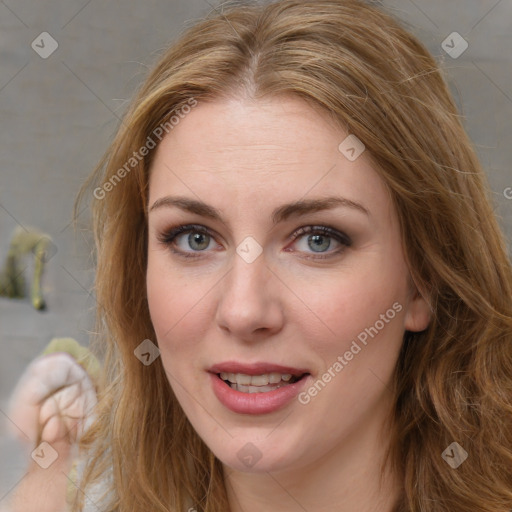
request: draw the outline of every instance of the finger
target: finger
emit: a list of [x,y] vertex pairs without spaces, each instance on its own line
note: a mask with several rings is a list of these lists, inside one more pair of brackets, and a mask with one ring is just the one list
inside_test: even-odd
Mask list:
[[[60,388],[68,386],[86,379],[90,382],[85,371],[68,353],[53,353],[39,358],[31,363],[20,379],[11,397],[8,408],[8,414],[13,423],[10,427],[11,433],[23,440],[20,431],[26,435],[32,443],[37,442],[39,426],[39,411],[43,401]],[[91,383],[88,388],[93,387]],[[18,430],[13,425],[17,426]]]
[[[97,403],[96,393],[93,384],[87,376],[83,380],[60,390],[47,399],[41,408],[40,416],[40,420],[41,425],[45,425],[42,435],[43,439],[49,441],[49,433],[46,429],[46,425],[52,417],[58,417],[63,425],[63,430],[59,430],[58,434],[67,437],[70,442],[74,442],[80,438],[91,423],[94,410]],[[57,434],[56,432],[52,431],[53,436]]]

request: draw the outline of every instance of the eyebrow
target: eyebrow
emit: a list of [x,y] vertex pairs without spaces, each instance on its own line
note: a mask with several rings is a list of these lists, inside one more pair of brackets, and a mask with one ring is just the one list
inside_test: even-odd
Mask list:
[[[361,204],[343,197],[334,196],[316,199],[300,200],[282,205],[275,209],[272,214],[272,221],[274,225],[287,219],[293,216],[300,216],[310,213],[342,207],[351,208],[364,214],[370,217],[370,212]],[[219,210],[201,201],[185,197],[175,196],[165,196],[155,201],[148,211],[150,212],[162,207],[176,207],[188,212],[222,222],[223,222],[222,215]]]

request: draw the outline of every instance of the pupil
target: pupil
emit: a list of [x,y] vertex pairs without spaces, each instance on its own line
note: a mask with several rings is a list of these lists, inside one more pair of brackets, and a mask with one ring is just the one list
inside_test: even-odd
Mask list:
[[[207,248],[208,246],[208,242],[207,235],[199,233],[192,234],[192,233],[188,236],[190,246],[198,250],[203,250]],[[199,247],[194,247],[194,243],[195,244],[199,245]]]
[[322,245],[324,249],[328,249],[330,244],[329,237],[325,237],[322,235],[311,235],[309,238],[310,243],[312,240],[314,244],[314,246],[310,245],[310,246],[313,250],[317,252],[322,252],[315,249],[318,248],[322,249]]

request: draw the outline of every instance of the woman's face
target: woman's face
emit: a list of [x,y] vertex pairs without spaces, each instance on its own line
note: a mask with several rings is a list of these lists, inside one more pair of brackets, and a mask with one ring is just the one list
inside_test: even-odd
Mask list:
[[[390,382],[405,330],[422,331],[430,321],[427,305],[411,286],[401,247],[399,225],[388,191],[361,148],[300,99],[284,98],[262,101],[236,100],[199,104],[161,141],[151,171],[149,194],[149,231],[147,288],[150,311],[163,364],[171,386],[193,427],[222,462],[234,469],[253,472],[308,468],[326,458],[340,456],[378,430],[391,405]],[[186,229],[173,235],[172,229],[186,225]]]

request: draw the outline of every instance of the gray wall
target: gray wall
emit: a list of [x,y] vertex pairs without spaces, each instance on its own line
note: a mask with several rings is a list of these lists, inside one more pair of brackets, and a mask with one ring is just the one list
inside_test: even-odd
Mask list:
[[[13,301],[0,298],[0,421],[5,420],[6,400],[23,369],[54,336],[71,336],[86,344],[92,325],[93,297],[88,293],[92,280],[89,239],[81,230],[75,235],[70,225],[73,200],[81,183],[105,150],[129,98],[160,50],[188,24],[211,10],[214,0],[153,0],[142,2],[84,0],[50,1],[2,0],[0,4],[0,199],[0,259],[5,257],[11,232],[18,224],[35,226],[53,236],[57,251],[48,264],[44,280],[44,293],[48,303],[48,312],[40,313],[31,308],[28,300]],[[496,211],[510,241],[512,237],[512,188],[508,200],[503,192],[512,186],[512,174],[509,166],[512,159],[512,2],[507,0],[384,0],[384,4],[409,24],[411,29],[444,64],[447,76],[495,192]],[[0,500],[23,475],[24,464],[16,447],[6,441],[3,423],[0,432]],[[458,32],[470,45],[459,58],[451,58],[440,46],[451,32]],[[58,50],[44,59],[30,46],[34,40],[41,46],[41,32],[48,32],[58,42]],[[43,52],[51,48],[51,41],[45,37]],[[85,227],[87,211],[80,216]]]

